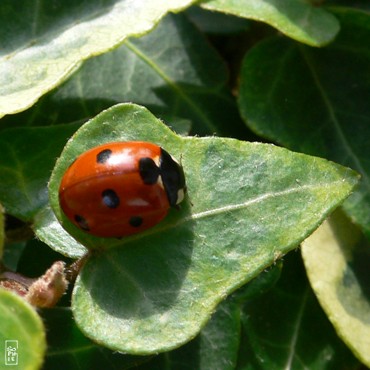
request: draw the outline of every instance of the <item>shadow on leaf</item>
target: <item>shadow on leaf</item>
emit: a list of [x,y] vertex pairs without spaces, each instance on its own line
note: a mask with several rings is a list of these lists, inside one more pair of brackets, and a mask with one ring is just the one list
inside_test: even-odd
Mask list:
[[[188,216],[190,212],[190,205],[184,205],[179,213],[174,210],[168,215],[166,221],[149,230],[145,233],[137,235],[129,239],[121,245],[94,256],[88,261],[81,274],[82,283],[86,288],[96,305],[107,314],[116,318],[129,319],[135,319],[147,317],[170,310],[177,298],[191,263],[193,244],[192,220]],[[176,225],[177,220],[187,220]]]

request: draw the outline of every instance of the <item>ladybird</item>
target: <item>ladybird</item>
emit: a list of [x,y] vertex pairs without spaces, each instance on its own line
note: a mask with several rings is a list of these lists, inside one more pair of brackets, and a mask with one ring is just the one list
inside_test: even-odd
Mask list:
[[148,142],[112,142],[95,147],[83,153],[69,166],[62,179],[59,190],[59,199],[61,208],[70,221],[81,229],[93,235],[101,237],[122,237],[143,231],[158,224],[167,214],[171,206],[177,208],[179,203],[183,201],[186,190],[185,179],[182,167],[169,153],[159,146]]

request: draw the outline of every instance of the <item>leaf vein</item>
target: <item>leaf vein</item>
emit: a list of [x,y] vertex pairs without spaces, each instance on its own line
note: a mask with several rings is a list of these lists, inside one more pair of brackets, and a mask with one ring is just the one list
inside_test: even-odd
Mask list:
[[294,329],[289,348],[290,348],[288,355],[286,366],[283,368],[286,370],[290,370],[292,367],[292,363],[294,358],[296,354],[296,348],[302,320],[304,315],[305,308],[307,303],[308,295],[308,290],[306,289],[302,298],[302,301],[299,308],[297,317],[294,325]]
[[301,48],[302,54],[305,61],[316,85],[319,92],[328,111],[330,120],[332,123],[336,133],[337,133],[338,137],[352,162],[355,168],[362,174],[362,178],[366,185],[369,192],[370,190],[370,181],[369,177],[367,173],[363,167],[359,158],[355,153],[344,133],[339,122],[339,121],[329,97],[320,81],[319,77],[314,69],[310,58],[304,48]]
[[245,202],[237,204],[228,205],[201,212],[192,215],[188,218],[194,219],[198,219],[218,214],[237,210],[242,209],[265,200],[298,192],[302,190],[312,189],[325,187],[327,184],[323,185],[319,184],[320,185],[304,185],[297,187],[290,188],[277,192],[272,192],[266,193],[251,199]]
[[212,132],[216,132],[218,130],[211,121],[203,112],[193,99],[187,94],[185,92],[176,82],[171,79],[159,65],[155,63],[153,59],[146,55],[134,45],[126,40],[125,45],[146,63],[172,88],[178,95],[181,99],[183,99],[200,118],[205,124]]
[[[180,219],[175,223],[167,224],[161,227],[156,227],[147,231],[143,234],[137,234],[127,239],[127,243],[149,236],[153,234],[160,234],[165,231],[179,226],[183,224],[191,221],[208,217],[228,212],[236,211],[242,209],[270,198],[274,198],[291,194],[306,190],[321,189],[329,186],[328,185],[336,187],[344,183],[341,181],[336,181],[329,184],[328,183],[322,184],[312,184],[302,185],[295,187],[289,188],[281,191],[265,193],[242,203],[236,204],[227,205],[196,213],[192,213],[188,216]],[[121,246],[122,241],[118,242]]]

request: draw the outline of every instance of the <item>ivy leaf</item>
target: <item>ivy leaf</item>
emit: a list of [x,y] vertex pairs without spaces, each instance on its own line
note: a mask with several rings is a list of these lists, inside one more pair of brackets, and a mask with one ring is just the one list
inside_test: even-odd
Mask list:
[[1,204],[0,205],[0,261],[2,260],[4,251],[4,247],[5,231],[5,225],[4,214],[4,210]]
[[239,289],[224,301],[220,303],[207,324],[195,339],[175,350],[161,354],[138,368],[138,370],[151,370],[162,369],[165,367],[169,370],[234,370],[240,361],[240,353],[245,352],[244,343],[241,342],[241,319],[242,309],[245,302],[260,296],[265,292],[272,288],[280,276],[282,263],[278,262],[273,268],[266,270],[260,274],[254,279]]
[[246,19],[237,16],[226,14],[222,12],[210,11],[206,9],[196,5],[188,8],[185,12],[186,14],[197,27],[199,29],[204,33],[210,35],[231,35],[247,31],[250,29],[250,21]]
[[285,35],[303,43],[313,46],[322,46],[331,42],[339,31],[339,23],[335,17],[324,9],[299,0],[251,0],[247,2],[240,0],[227,1],[219,0],[201,1],[201,6],[206,9],[227,13],[246,18],[264,22],[276,28]]
[[91,1],[82,3],[69,0],[63,0],[44,3],[42,7],[35,1],[29,0],[20,4],[10,0],[3,0],[0,14],[0,20],[2,27],[0,38],[3,43],[3,57],[0,62],[0,117],[6,114],[17,113],[31,106],[44,94],[59,84],[72,74],[81,64],[85,60],[91,57],[105,52],[121,44],[127,37],[141,35],[150,31],[166,13],[178,11],[190,5],[193,0],[174,0],[170,2],[161,0],[138,0],[134,2],[130,0]]
[[[216,133],[221,136],[236,136],[247,131],[240,117],[236,104],[227,87],[228,73],[224,62],[197,28],[182,15],[170,14],[164,18],[152,32],[140,38],[131,38],[115,50],[87,61],[68,81],[59,88],[46,96],[33,108],[22,115],[23,120],[42,123],[49,122],[53,124],[77,121],[91,117],[115,104],[123,102],[133,102],[147,107],[159,118],[163,119],[178,132],[185,134],[191,133],[202,135]],[[15,124],[20,118],[16,116],[4,119],[8,125]],[[228,121],[228,125],[223,124]]]
[[33,223],[33,228],[37,237],[51,248],[65,256],[76,259],[81,257],[87,253],[87,249],[68,233],[65,229],[61,228],[59,223],[49,205],[48,205],[38,214]]
[[[3,130],[0,134],[0,144],[3,150],[0,159],[0,201],[4,206],[6,213],[16,217],[31,224],[32,228],[40,239],[57,251],[75,259],[86,253],[86,249],[61,228],[49,206],[47,184],[56,158],[60,153],[67,140],[79,126],[75,124],[41,127],[26,127]],[[49,233],[55,227],[57,232]]]
[[235,370],[240,342],[240,309],[238,304],[231,300],[226,300],[220,304],[211,319],[198,336],[193,340],[180,348],[156,356],[137,368],[137,370],[159,370],[163,369],[172,370]]
[[[74,289],[72,307],[77,324],[86,335],[114,350],[136,354],[149,354],[174,348],[193,338],[207,321],[217,304],[227,295],[256,275],[307,237],[319,224],[349,193],[357,181],[357,175],[352,171],[325,160],[291,152],[269,145],[213,137],[205,138],[178,137],[144,108],[131,104],[121,104],[103,112],[78,130],[66,146],[54,169],[49,186],[51,206],[62,224],[80,243],[91,249],[101,251],[91,255],[78,278]],[[64,172],[76,157],[87,149],[102,143],[128,140],[149,140],[162,146],[182,162],[187,180],[188,196],[180,211],[172,210],[165,220],[152,229],[120,240],[94,237],[78,229],[63,215],[58,202],[58,188]]]
[[248,53],[243,64],[239,102],[241,113],[247,125],[260,135],[294,150],[327,158],[357,170],[362,176],[362,180],[357,190],[344,204],[346,211],[364,230],[370,237],[370,167],[368,143],[370,128],[370,72],[368,67],[370,63],[370,49],[368,41],[370,37],[370,14],[356,10],[337,9],[335,13],[342,23],[342,29],[335,42],[321,50],[306,47],[286,39],[276,38],[261,43]]
[[[26,127],[3,130],[0,134],[0,145],[2,149],[2,154],[0,158],[0,201],[8,213],[24,221],[31,221],[48,203],[47,183],[56,158],[60,153],[66,141],[78,127],[74,124],[33,128]],[[49,140],[52,136],[53,140]]]
[[157,356],[137,368],[137,370],[194,370],[231,370],[264,369],[268,370],[293,369],[358,369],[358,362],[336,334],[320,307],[308,284],[299,253],[293,252],[284,257],[284,264],[280,262],[267,272],[263,273],[233,294],[220,304],[210,320],[195,339],[178,349]]
[[[10,292],[0,288],[0,319],[1,323],[0,330],[0,364],[12,368],[19,369],[36,370],[41,368],[46,347],[45,337],[43,325],[41,320],[34,309],[21,298]],[[12,360],[6,356],[8,347],[12,347],[17,355],[17,363],[12,362]]]
[[62,370],[71,369],[88,370],[95,368],[110,370],[119,370],[133,368],[139,364],[148,361],[149,358],[118,354],[103,348],[97,344],[92,342],[84,336],[75,324],[73,320],[70,308],[57,307],[52,309],[44,310],[41,313],[47,329],[47,336],[48,348],[43,369],[46,370]]
[[370,262],[370,247],[369,242],[361,233],[343,214],[337,212],[306,240],[302,246],[302,252],[307,273],[311,284],[321,305],[341,338],[353,352],[366,366],[370,367],[370,313],[369,309],[370,303],[370,283],[368,269]]
[[299,253],[291,252],[285,258],[281,278],[269,292],[244,304],[241,316],[242,320],[241,351],[237,369],[264,369],[268,370],[291,369],[354,369],[357,361],[336,334],[317,301],[307,280]]

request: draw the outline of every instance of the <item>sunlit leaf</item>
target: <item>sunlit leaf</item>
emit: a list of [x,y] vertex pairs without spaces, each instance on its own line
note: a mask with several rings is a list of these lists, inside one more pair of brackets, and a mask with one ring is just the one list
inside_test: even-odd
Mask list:
[[367,239],[363,237],[359,230],[350,223],[348,219],[337,212],[303,243],[302,250],[305,265],[310,282],[323,308],[342,339],[359,359],[366,365],[370,367],[370,281],[368,271],[370,264],[370,245]]
[[[115,50],[87,61],[68,81],[59,88],[46,96],[35,106],[21,115],[23,121],[34,125],[62,123],[85,120],[118,103],[131,102],[144,105],[176,131],[183,134],[215,134],[227,136],[236,136],[247,131],[241,119],[234,99],[228,89],[228,72],[224,62],[199,30],[181,14],[171,14],[164,18],[152,32],[140,38],[131,38]],[[20,119],[18,115],[6,117],[6,125],[17,124]]]
[[264,22],[278,29],[279,31],[292,38],[303,43],[313,46],[322,46],[332,41],[339,30],[339,23],[335,17],[324,9],[311,4],[307,1],[295,0],[248,0],[250,1],[238,0],[227,1],[219,0],[207,0],[200,3],[203,8],[235,15],[246,18]]
[[103,53],[121,44],[127,37],[141,35],[150,31],[167,12],[178,11],[190,5],[193,0],[171,0],[171,2],[160,0],[114,0],[100,1],[92,0],[81,2],[70,0],[62,0],[43,3],[41,7],[37,1],[29,0],[20,3],[9,0],[3,0],[0,12],[0,21],[2,25],[0,36],[3,47],[0,62],[0,117],[6,114],[19,112],[31,106],[44,94],[58,85],[73,73],[81,64],[85,60],[93,56]]
[[329,46],[320,50],[306,47],[285,39],[275,38],[261,43],[248,53],[243,64],[239,103],[242,115],[249,127],[259,134],[294,150],[330,159],[354,169],[362,175],[362,180],[356,192],[345,202],[344,206],[349,215],[370,235],[370,168],[368,139],[370,131],[370,71],[368,67],[370,62],[370,14],[356,10],[338,9],[335,13],[341,22],[342,29],[335,42]]
[[[274,146],[222,138],[181,138],[172,132],[144,108],[130,104],[122,104],[105,111],[83,126],[67,144],[54,169],[49,186],[51,205],[61,223],[83,245],[102,252],[92,255],[85,265],[74,289],[73,306],[76,321],[85,334],[113,349],[131,353],[144,354],[167,350],[176,347],[194,337],[208,320],[215,307],[226,295],[245,283],[307,237],[318,225],[349,193],[357,180],[357,175],[352,171],[321,159],[291,152]],[[149,140],[162,146],[182,162],[187,180],[188,197],[179,211],[174,209],[163,222],[148,231],[118,240],[94,237],[78,229],[64,215],[59,207],[58,190],[62,174],[79,153],[98,144],[122,140]]]
[[36,370],[41,368],[46,347],[44,330],[42,322],[36,311],[21,298],[10,292],[0,289],[0,349],[0,364],[1,368],[9,368],[17,370]]

